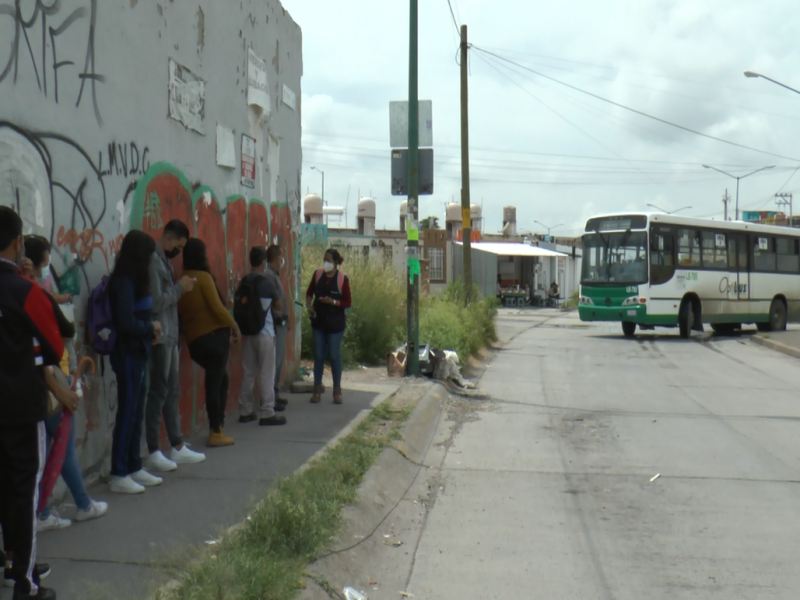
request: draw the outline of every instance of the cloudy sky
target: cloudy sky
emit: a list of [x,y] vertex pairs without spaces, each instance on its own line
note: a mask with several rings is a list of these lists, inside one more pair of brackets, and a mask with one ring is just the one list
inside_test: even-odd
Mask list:
[[[737,181],[702,167],[705,162],[739,176],[769,164],[776,167],[740,181],[740,209],[773,210],[775,192],[800,192],[800,138],[800,96],[763,79],[745,79],[744,70],[756,71],[800,90],[800,50],[794,30],[800,16],[800,5],[790,0],[752,1],[680,0],[563,0],[559,2],[512,0],[451,0],[456,22],[470,26],[470,117],[472,201],[482,203],[487,233],[500,230],[503,205],[517,206],[518,230],[544,231],[537,220],[561,235],[579,234],[587,216],[612,211],[646,210],[649,202],[669,211],[691,205],[685,214],[721,218],[725,188],[734,199]],[[331,206],[349,206],[351,227],[359,194],[377,199],[378,227],[396,227],[401,198],[390,195],[389,101],[408,98],[408,5],[402,0],[282,0],[302,29],[304,38],[303,118],[303,191],[320,192],[321,177],[311,166],[325,170],[325,198]],[[459,40],[447,0],[420,0],[420,99],[432,99],[435,164],[435,194],[421,198],[420,217],[444,214],[444,204],[460,197],[459,68],[455,60]],[[585,94],[574,87],[676,124],[762,152],[725,144],[652,120]]]

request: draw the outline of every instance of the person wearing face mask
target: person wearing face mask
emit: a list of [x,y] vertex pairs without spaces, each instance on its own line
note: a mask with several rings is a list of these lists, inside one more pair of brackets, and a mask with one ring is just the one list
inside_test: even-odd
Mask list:
[[[275,413],[285,410],[285,404],[276,404],[275,384],[276,372],[276,322],[282,320],[284,307],[281,295],[267,263],[270,257],[275,261],[275,246],[271,246],[272,253],[263,247],[252,247],[250,254],[251,271],[242,281],[237,289],[234,307],[234,316],[242,333],[242,364],[243,372],[239,398],[239,423],[247,423],[259,419],[260,426],[281,426],[286,424],[286,418]],[[254,387],[257,375],[259,396],[258,417],[254,411]]]
[[[286,340],[288,332],[288,313],[276,314],[273,310],[273,318],[275,330],[275,363],[274,392],[276,405],[288,406],[288,401],[280,397],[279,388],[284,360]],[[283,307],[288,310],[280,274],[285,266],[285,260],[282,249],[276,245],[271,245],[267,250],[267,267],[266,276],[272,277],[274,286],[277,290]]]
[[[36,565],[36,513],[38,502],[38,488],[45,462],[46,435],[44,422],[48,412],[48,384],[45,378],[45,367],[59,365],[63,354],[64,346],[51,301],[40,287],[23,275],[20,269],[25,249],[22,233],[22,219],[12,209],[2,206],[0,210],[0,357],[0,389],[2,393],[0,405],[0,504],[3,508],[0,514],[4,548],[15,552],[9,576],[15,581],[14,599],[35,598],[43,600],[56,600],[55,592],[40,586],[39,582],[50,570],[46,565]],[[77,408],[77,395],[53,388],[57,399],[70,409]]]
[[[183,440],[180,427],[179,401],[180,393],[178,340],[179,336],[178,302],[182,295],[193,290],[195,279],[184,275],[176,284],[173,268],[170,261],[180,254],[190,236],[188,226],[180,220],[173,220],[167,223],[156,245],[156,251],[152,256],[150,266],[150,289],[153,300],[153,319],[161,324],[162,332],[159,344],[154,345],[149,359],[149,384],[145,412],[146,439],[149,453],[145,466],[154,471],[167,472],[176,470],[179,464],[193,464],[205,461],[205,454],[190,450]],[[160,449],[160,435],[162,415],[170,446],[168,458]]]
[[341,384],[342,370],[341,346],[346,328],[346,310],[351,306],[350,281],[339,269],[344,260],[336,249],[331,248],[325,252],[323,268],[315,273],[306,292],[306,305],[310,315],[314,342],[314,389],[311,399],[311,403],[319,403],[321,399],[323,371],[326,353],[330,359],[333,381],[333,404],[343,404]]

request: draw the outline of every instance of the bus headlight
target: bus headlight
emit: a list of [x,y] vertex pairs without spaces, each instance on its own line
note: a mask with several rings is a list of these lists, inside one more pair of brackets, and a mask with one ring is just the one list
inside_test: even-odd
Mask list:
[[638,297],[629,297],[623,301],[622,306],[627,306],[638,305],[640,302]]
[[590,305],[594,305],[594,303],[592,299],[588,297],[582,296],[580,296],[579,301],[582,304]]

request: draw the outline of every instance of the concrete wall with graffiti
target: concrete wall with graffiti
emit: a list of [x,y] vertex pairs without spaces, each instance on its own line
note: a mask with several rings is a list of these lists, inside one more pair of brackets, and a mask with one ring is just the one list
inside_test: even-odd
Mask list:
[[[234,288],[248,269],[248,248],[255,244],[279,243],[288,257],[284,283],[290,303],[299,297],[302,31],[277,0],[212,1],[78,0],[0,0],[0,197],[0,204],[14,207],[22,215],[26,233],[38,233],[50,239],[53,249],[51,261],[68,290],[76,292],[75,317],[81,331],[87,296],[103,274],[111,270],[123,235],[133,227],[157,235],[171,218],[183,219],[209,247],[212,269],[221,291],[231,304]],[[77,420],[80,460],[87,472],[104,472],[116,409],[115,380],[109,368],[93,378]],[[182,357],[182,427],[186,433],[202,429],[205,420],[201,371],[193,366],[185,350]],[[296,371],[300,344],[299,332],[292,317],[284,382]],[[238,349],[232,353],[229,409],[235,409],[241,375]],[[76,344],[80,354],[89,352],[81,343],[82,332]]]

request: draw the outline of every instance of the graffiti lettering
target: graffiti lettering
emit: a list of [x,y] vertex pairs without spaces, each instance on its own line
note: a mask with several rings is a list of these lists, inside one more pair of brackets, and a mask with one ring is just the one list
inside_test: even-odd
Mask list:
[[145,146],[141,152],[135,142],[122,144],[111,142],[108,146],[107,154],[108,168],[103,171],[103,156],[100,152],[99,167],[103,176],[110,175],[122,176],[126,177],[131,176],[140,176],[147,172],[150,166],[148,158],[149,148]]
[[[62,34],[76,26],[77,21],[86,21],[88,12],[88,30],[86,34],[86,49],[82,69],[75,74],[76,92],[76,107],[79,107],[83,98],[86,82],[90,82],[93,107],[97,123],[102,124],[97,95],[96,84],[105,82],[105,77],[96,72],[95,57],[95,38],[98,4],[98,0],[88,0],[89,9],[85,6],[76,9],[68,14],[64,14],[57,26],[48,26],[48,19],[55,19],[62,16],[62,2],[57,0],[50,3],[38,0],[33,5],[33,13],[26,19],[22,11],[22,0],[14,0],[13,4],[0,4],[0,17],[10,17],[14,31],[10,46],[10,54],[4,64],[0,56],[0,84],[7,80],[13,71],[13,84],[17,83],[20,65],[21,51],[27,50],[37,86],[44,96],[48,98],[48,62],[47,49],[48,41],[52,51],[51,64],[52,70],[53,98],[57,104],[59,100],[59,70],[68,67],[76,68],[76,61],[57,57],[57,40]],[[41,56],[36,56],[31,42],[35,33],[41,30]],[[45,31],[50,35],[48,40]]]
[[63,225],[59,228],[56,240],[56,245],[60,247],[65,247],[78,256],[79,260],[91,262],[95,250],[99,250],[103,256],[106,266],[106,270],[109,270],[109,258],[115,256],[118,251],[123,239],[122,233],[108,243],[108,249],[105,248],[105,239],[103,235],[99,230],[88,228],[81,232],[71,229],[67,230]]

